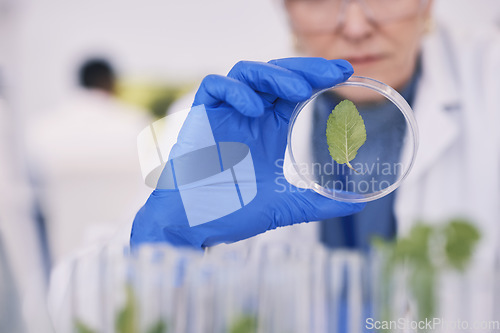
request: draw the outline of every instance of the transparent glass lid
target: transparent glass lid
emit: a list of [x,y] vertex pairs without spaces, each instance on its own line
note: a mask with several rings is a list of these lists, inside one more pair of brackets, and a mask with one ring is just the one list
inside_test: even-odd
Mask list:
[[285,175],[292,184],[300,188],[309,188],[324,196],[340,201],[353,202],[366,202],[380,198],[394,191],[408,175],[413,165],[418,145],[418,129],[411,107],[399,93],[384,83],[365,77],[353,76],[347,81],[318,92],[308,100],[297,105],[290,120],[288,136],[287,157],[285,164]]

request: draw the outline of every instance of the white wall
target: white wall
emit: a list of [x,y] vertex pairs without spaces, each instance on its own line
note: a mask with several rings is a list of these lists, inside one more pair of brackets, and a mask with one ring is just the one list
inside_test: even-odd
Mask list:
[[180,1],[156,0],[21,0],[16,9],[18,14],[16,31],[17,35],[16,55],[17,69],[15,76],[20,107],[27,112],[46,107],[64,96],[73,82],[74,68],[83,57],[92,54],[104,54],[116,59],[119,68],[124,75],[176,80],[197,79],[211,72],[227,72],[231,64],[240,59],[267,60],[288,54],[288,34],[286,26],[280,17],[278,7],[269,0],[236,1],[232,0],[184,0]]
[[480,26],[490,24],[495,24],[500,30],[500,0],[434,0],[435,4],[435,12],[440,17],[445,19],[450,23],[455,25],[458,29],[465,30],[472,30],[476,29]]
[[[171,80],[187,80],[198,79],[211,72],[225,73],[238,59],[265,60],[290,54],[290,36],[278,0],[108,0],[0,0],[13,5],[15,14],[11,27],[15,34],[11,83],[15,85],[17,108],[29,114],[54,104],[68,93],[74,80],[74,67],[85,55],[98,53],[111,56],[117,61],[122,74]],[[500,0],[435,0],[437,13],[470,30],[500,17]]]

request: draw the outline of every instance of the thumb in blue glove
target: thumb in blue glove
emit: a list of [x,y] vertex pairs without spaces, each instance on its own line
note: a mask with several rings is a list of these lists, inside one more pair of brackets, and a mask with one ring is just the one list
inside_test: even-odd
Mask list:
[[131,236],[131,246],[147,242],[168,242],[174,245],[198,248],[239,241],[276,228],[303,222],[314,221],[357,213],[365,204],[344,203],[326,198],[310,190],[300,189],[290,184],[285,190],[277,178],[283,174],[282,165],[276,162],[284,158],[289,119],[296,103],[308,99],[313,91],[331,86],[346,80],[354,72],[349,63],[342,60],[327,60],[320,58],[286,58],[263,63],[257,62],[238,62],[226,76],[208,75],[198,89],[192,108],[183,126],[156,188],[135,218]]

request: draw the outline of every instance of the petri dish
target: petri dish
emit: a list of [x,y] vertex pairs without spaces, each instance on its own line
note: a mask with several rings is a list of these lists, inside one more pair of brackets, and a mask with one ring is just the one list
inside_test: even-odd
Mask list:
[[[287,149],[285,161],[285,176],[289,182],[299,188],[311,189],[328,198],[346,202],[368,202],[384,197],[398,188],[411,171],[415,160],[419,141],[417,123],[410,105],[397,91],[382,82],[366,77],[352,76],[349,80],[326,89],[317,92],[308,100],[297,104],[293,112],[289,123]],[[326,135],[327,120],[337,104],[346,99],[352,101],[363,119],[366,132],[366,141],[358,150],[355,158],[350,161],[352,169],[345,164],[337,163],[330,155]]]

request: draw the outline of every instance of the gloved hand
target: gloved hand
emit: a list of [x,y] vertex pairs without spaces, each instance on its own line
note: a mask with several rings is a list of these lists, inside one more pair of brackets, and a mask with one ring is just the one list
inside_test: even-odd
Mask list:
[[[186,196],[180,188],[179,175],[185,168],[168,164],[163,174],[177,175],[177,182],[172,189],[156,189],[145,204],[137,214],[133,224],[131,239],[132,247],[147,242],[168,242],[174,245],[201,248],[218,244],[236,242],[276,228],[303,222],[314,221],[353,214],[361,210],[365,205],[340,202],[326,198],[310,190],[300,189],[290,185],[283,189],[283,179],[276,181],[283,173],[282,166],[287,140],[288,122],[296,103],[308,99],[314,90],[328,87],[347,80],[353,73],[351,65],[343,60],[327,60],[320,58],[286,58],[263,63],[257,62],[239,62],[232,68],[227,77],[210,75],[203,80],[196,94],[193,106],[204,105],[213,136],[215,140],[221,161],[221,171],[232,172],[231,183],[218,179],[210,183],[196,182],[187,185],[187,191],[200,190],[205,194],[199,201],[189,202],[192,210],[194,206],[198,216],[217,216],[212,213],[220,205],[224,206],[230,200],[225,197],[217,201],[218,192],[228,188],[233,189],[237,180],[237,191],[241,206],[233,212],[210,221],[194,225],[186,213]],[[192,109],[186,120],[169,157],[171,161],[189,152],[204,140],[203,113],[196,112]],[[250,176],[235,173],[236,167],[223,166],[222,145],[226,142],[244,143],[249,149],[253,166]],[[256,192],[252,192],[256,182]]]

